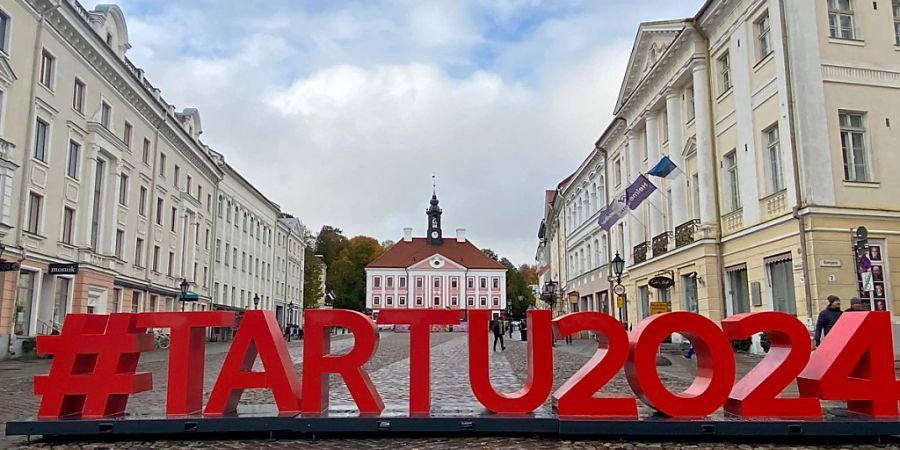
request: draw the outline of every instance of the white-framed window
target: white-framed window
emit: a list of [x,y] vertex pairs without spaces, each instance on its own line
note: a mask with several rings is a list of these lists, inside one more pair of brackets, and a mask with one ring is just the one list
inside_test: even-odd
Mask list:
[[761,60],[767,56],[772,52],[771,38],[770,19],[768,11],[766,11],[763,15],[754,22],[754,26],[756,34],[757,48],[757,56],[758,60]]
[[9,15],[2,11],[0,11],[0,51],[9,54],[9,41],[10,19]]
[[33,159],[47,163],[49,142],[49,124],[45,121],[39,118],[36,119],[35,134],[35,139],[33,153]]
[[139,192],[139,215],[146,218],[147,212],[147,188],[141,185]]
[[386,303],[388,306],[392,306],[393,304],[393,296],[386,296]]
[[145,137],[143,141],[142,156],[142,163],[149,165],[150,161],[150,153],[151,141]]
[[39,80],[41,84],[49,89],[53,90],[53,85],[55,73],[55,57],[46,49],[43,48],[41,58],[40,78]]
[[686,123],[689,123],[695,119],[695,93],[693,87],[687,89],[685,96]]
[[175,189],[176,188],[180,188],[180,167],[177,163],[174,166],[174,180],[173,180]]
[[467,297],[467,305],[470,307],[474,307],[475,305],[475,301],[474,297]]
[[499,307],[500,303],[500,301],[499,297],[494,297],[493,296],[492,303],[494,307]]
[[126,121],[124,125],[123,141],[127,149],[131,149],[132,145],[133,133],[133,125]]
[[421,296],[417,296],[416,299],[416,305],[420,305],[419,306],[423,305],[423,297]]
[[156,210],[156,224],[158,225],[162,225],[163,217],[163,208],[164,202],[162,198],[161,197],[157,197]]
[[75,221],[75,209],[67,206],[64,207],[61,234],[61,242],[68,244],[72,244],[73,242]]
[[123,206],[128,206],[128,194],[129,176],[124,173],[120,173],[120,180],[118,200],[119,204]]
[[157,245],[153,247],[152,264],[152,271],[158,273],[160,272],[160,254],[161,248]]
[[116,229],[115,246],[114,250],[116,258],[122,261],[124,249],[125,231],[121,229]]
[[41,224],[41,218],[43,203],[43,196],[34,192],[29,192],[29,202],[26,226],[26,231],[36,235],[40,234]]
[[435,296],[433,300],[433,304],[436,306],[439,306],[441,303],[440,297],[439,296]]
[[486,307],[487,305],[487,297],[482,296],[481,298],[480,296],[480,306],[482,307]]
[[841,144],[844,167],[844,179],[848,181],[873,181],[869,168],[869,159],[866,139],[865,114],[860,112],[839,111]]
[[458,297],[454,296],[452,296],[451,299],[451,305],[454,306],[458,306]]
[[405,306],[406,302],[406,297],[404,296],[399,296],[398,302],[400,306]]
[[135,247],[135,256],[134,263],[136,266],[143,267],[143,262],[144,240],[141,238],[136,238]]
[[852,6],[852,0],[828,0],[829,36],[836,39],[855,39],[854,26],[854,14]]
[[893,18],[894,31],[895,39],[895,44],[900,46],[900,1],[895,0],[892,4]]
[[614,173],[613,171],[614,185],[617,187],[621,185],[622,177],[622,165],[621,156],[614,161]]
[[440,279],[439,277],[435,277],[433,280],[434,289],[435,288],[440,288]]
[[101,125],[107,129],[111,129],[112,115],[112,108],[110,104],[105,101],[101,100]]
[[500,288],[500,279],[499,277],[496,277],[492,278],[492,289],[494,289],[496,290]]
[[159,174],[161,177],[165,177],[166,173],[166,160],[167,158],[165,153],[160,153],[159,160]]
[[763,131],[763,140],[765,147],[765,151],[767,179],[767,187],[770,193],[779,192],[785,188],[784,181],[782,157],[780,146],[779,128],[777,123]]
[[377,276],[373,277],[373,287],[378,288],[380,288],[381,284],[381,280],[380,276]]
[[379,305],[380,303],[380,296],[373,296],[373,305]]
[[422,288],[423,286],[423,277],[419,276],[417,276],[416,279],[416,288]]
[[81,79],[75,78],[74,82],[73,95],[73,103],[72,105],[74,110],[80,113],[84,113],[84,108],[86,85]]
[[387,288],[392,288],[393,286],[393,280],[394,280],[393,276],[386,276],[385,279]]
[[727,51],[717,58],[719,78],[720,93],[724,93],[731,89],[732,83],[730,68],[730,56]]
[[468,277],[467,280],[467,288],[470,289],[474,289],[475,285],[475,281],[474,277]]
[[80,144],[74,141],[70,141],[67,158],[67,164],[66,175],[74,180],[78,180],[81,148]]
[[724,156],[723,163],[726,179],[727,197],[728,201],[727,208],[728,212],[734,211],[741,208],[741,203],[737,155],[736,150],[732,150]]

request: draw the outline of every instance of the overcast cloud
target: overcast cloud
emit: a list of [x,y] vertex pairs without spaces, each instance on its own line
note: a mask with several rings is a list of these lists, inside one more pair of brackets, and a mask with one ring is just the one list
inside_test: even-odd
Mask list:
[[266,195],[315,231],[325,223],[342,228],[348,235],[366,234],[381,240],[398,240],[405,225],[414,227],[416,235],[424,236],[432,172],[436,172],[445,236],[463,226],[476,246],[489,247],[518,264],[533,262],[544,192],[576,168],[608,123],[637,27],[641,21],[689,17],[699,8],[701,0],[675,1],[644,0],[562,1],[519,0],[298,2],[294,1],[197,0],[191,1],[121,0],[133,48],[128,55],[177,108],[198,107],[204,130],[202,140],[219,152]]

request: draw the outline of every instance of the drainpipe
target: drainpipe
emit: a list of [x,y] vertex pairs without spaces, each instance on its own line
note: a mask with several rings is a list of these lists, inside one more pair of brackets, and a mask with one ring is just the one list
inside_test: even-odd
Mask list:
[[[699,26],[696,20],[691,20],[693,28],[704,42],[704,58],[707,69],[707,79],[708,103],[706,106],[709,110],[708,118],[713,135],[710,140],[712,155],[717,155],[717,147],[715,137],[715,119],[712,113],[714,100],[713,95],[713,78],[711,70],[711,56],[709,46],[709,37]],[[716,235],[715,240],[717,267],[720,275],[719,286],[721,294],[721,313],[723,319],[727,311],[727,297],[724,285],[724,278],[725,271],[723,253],[721,217],[721,210],[719,198],[718,182],[714,191],[716,215]],[[717,167],[714,162],[712,176],[718,181]]]
[[788,117],[790,121],[790,128],[789,137],[791,144],[791,156],[793,164],[793,178],[795,194],[795,205],[793,209],[793,218],[797,219],[798,223],[802,269],[804,281],[804,293],[806,297],[806,302],[808,326],[812,326],[813,320],[813,299],[809,266],[808,248],[805,219],[800,210],[804,203],[801,187],[799,159],[796,132],[797,125],[794,107],[793,87],[791,74],[789,46],[787,44],[789,37],[789,31],[785,19],[785,4],[783,0],[778,2],[781,19],[782,43],[782,56],[785,70]]

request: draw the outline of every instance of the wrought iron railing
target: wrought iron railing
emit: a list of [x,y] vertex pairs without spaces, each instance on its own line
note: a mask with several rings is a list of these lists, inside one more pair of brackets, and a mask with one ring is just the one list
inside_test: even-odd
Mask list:
[[671,239],[671,232],[666,231],[654,237],[652,241],[652,256],[655,257],[665,254],[668,251],[669,243]]
[[645,241],[635,246],[633,250],[633,260],[635,264],[638,264],[644,262],[648,259],[647,254],[648,256],[649,243]]
[[675,249],[693,243],[695,239],[695,233],[700,223],[699,219],[692,219],[676,227],[675,232]]

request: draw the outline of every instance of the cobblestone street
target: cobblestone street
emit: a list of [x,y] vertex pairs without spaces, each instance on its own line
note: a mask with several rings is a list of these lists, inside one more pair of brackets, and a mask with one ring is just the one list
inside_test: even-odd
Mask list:
[[[736,448],[737,444],[636,443],[589,441],[570,441],[542,438],[491,437],[485,438],[361,439],[326,439],[300,441],[311,448],[377,448],[381,449],[482,448],[573,449],[606,448]],[[467,335],[458,333],[435,333],[431,335],[432,357],[432,406],[445,411],[459,408],[478,411],[477,404],[468,382]],[[408,388],[408,333],[382,332],[377,352],[366,366],[389,411],[405,413]],[[46,372],[50,362],[46,360],[6,361],[0,363],[0,418],[3,422],[32,417],[37,409],[38,398],[31,394],[33,375]],[[118,448],[153,449],[180,448],[292,448],[299,446],[296,440],[173,441],[96,443],[54,443],[35,441],[29,444],[20,436],[0,439],[0,447],[28,448],[95,449]],[[504,392],[513,392],[519,388],[527,373],[526,350],[525,342],[507,339],[507,350],[490,354],[491,377],[496,390]],[[163,351],[143,355],[139,370],[152,371],[155,390],[131,397],[128,408],[128,414],[159,414],[164,410],[167,361]],[[560,341],[554,350],[555,382],[556,388],[586,362],[596,348],[592,341],[576,341],[569,346]],[[659,367],[660,376],[671,390],[686,389],[693,377],[690,361],[671,353],[672,365]],[[207,397],[223,360],[227,345],[208,344],[205,389]],[[335,409],[354,408],[348,392],[338,377],[333,376],[331,382],[331,407]],[[246,391],[241,405],[270,405],[273,401],[267,391]],[[602,391],[632,393],[621,371]],[[738,371],[741,376],[758,362],[759,357],[738,354]],[[351,346],[353,341],[349,335],[338,335],[332,341],[332,351],[338,352]],[[291,342],[289,346],[291,357],[299,372],[302,353],[301,342]],[[649,408],[641,406],[641,416],[651,414]],[[548,413],[551,407],[549,399],[542,409]],[[867,445],[858,448],[899,448]],[[761,448],[790,448],[764,444]],[[745,445],[740,448],[758,448]]]

